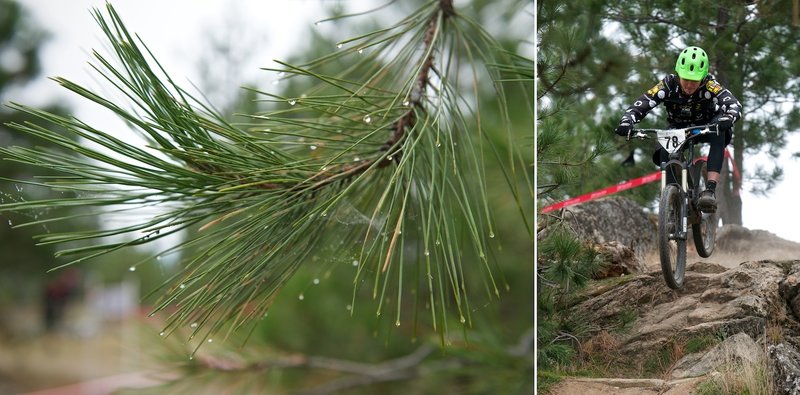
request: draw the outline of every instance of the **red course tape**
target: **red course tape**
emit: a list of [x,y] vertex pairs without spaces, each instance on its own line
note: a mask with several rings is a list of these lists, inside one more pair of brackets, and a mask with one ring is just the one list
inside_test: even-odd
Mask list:
[[[589,193],[544,207],[541,212],[543,214],[566,207],[579,204],[623,191],[629,189],[660,180],[662,172],[658,171],[629,181],[625,181],[613,186]],[[725,156],[729,159],[735,179],[740,179],[740,174],[734,163],[733,158],[729,151],[725,149]],[[696,158],[699,159],[706,159],[706,157]]]
[[658,171],[632,180],[623,182],[619,184],[586,194],[564,201],[544,207],[541,212],[545,213],[563,208],[569,206],[575,205],[623,191],[629,189],[640,186],[644,184],[660,180],[662,172]]

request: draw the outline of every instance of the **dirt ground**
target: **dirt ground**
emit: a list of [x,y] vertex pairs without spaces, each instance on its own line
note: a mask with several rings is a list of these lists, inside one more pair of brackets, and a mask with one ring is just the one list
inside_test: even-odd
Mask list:
[[[745,229],[741,232],[728,232],[721,234],[720,242],[716,245],[714,253],[708,258],[702,258],[697,255],[690,241],[687,256],[687,265],[699,261],[716,263],[729,268],[735,267],[744,262],[764,260],[800,260],[800,244],[780,238],[773,234],[762,230],[749,231]],[[692,393],[701,380],[697,379],[666,386],[654,386],[650,380],[632,380],[628,382],[615,379],[599,379],[571,378],[563,381],[549,390],[548,395],[568,395],[581,394],[604,395],[664,394],[673,395],[687,395]],[[654,251],[645,258],[645,263],[651,270],[660,270],[658,254]]]
[[[696,262],[707,262],[716,263],[729,268],[735,267],[744,262],[766,260],[800,260],[800,244],[783,239],[769,232],[762,230],[744,230],[742,232],[732,231],[718,234],[719,239],[711,256],[707,258],[702,258],[697,254],[691,241],[687,243],[687,265]],[[653,251],[645,259],[646,267],[656,270],[660,270],[660,264],[657,251]]]
[[565,380],[554,387],[549,394],[556,394],[573,395],[580,394],[603,395],[688,395],[692,394],[697,386],[702,381],[699,379],[690,379],[672,383],[668,385],[660,380],[646,380],[588,379],[580,378],[576,379]]
[[146,370],[146,366],[152,367],[152,354],[144,345],[150,343],[154,330],[135,317],[121,321],[105,323],[91,333],[82,333],[67,329],[24,337],[0,334],[0,395],[25,393],[38,395],[95,394],[108,394],[121,387],[141,387],[155,383]]

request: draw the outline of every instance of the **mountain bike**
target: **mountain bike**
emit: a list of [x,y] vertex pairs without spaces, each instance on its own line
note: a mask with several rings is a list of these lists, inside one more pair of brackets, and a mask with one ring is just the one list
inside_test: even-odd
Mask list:
[[658,217],[658,245],[662,273],[668,286],[673,289],[678,289],[683,285],[685,272],[688,233],[688,226],[691,225],[693,239],[698,255],[705,258],[711,256],[714,249],[717,223],[716,213],[701,212],[696,206],[701,193],[705,188],[707,173],[707,160],[703,157],[695,158],[695,139],[706,134],[718,133],[716,125],[701,125],[686,128],[670,129],[632,129],[629,138],[650,139],[653,134],[660,144],[669,154],[668,162],[661,163],[661,192]]

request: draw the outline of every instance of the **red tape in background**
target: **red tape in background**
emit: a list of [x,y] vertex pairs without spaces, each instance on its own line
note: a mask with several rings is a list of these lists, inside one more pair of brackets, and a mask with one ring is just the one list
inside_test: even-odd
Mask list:
[[[630,189],[652,182],[660,180],[662,172],[658,171],[647,175],[596,191],[550,205],[543,208],[541,212],[543,214],[566,207],[583,203],[620,192],[625,190]],[[740,180],[740,174],[733,160],[732,156],[726,148],[724,156],[729,159],[732,169],[735,178]],[[697,158],[697,160],[707,158],[705,157]],[[738,190],[733,192],[738,194]]]
[[662,172],[658,171],[647,175],[593,192],[551,205],[547,206],[542,209],[542,214],[552,211],[593,200],[610,195],[648,183],[660,180]]

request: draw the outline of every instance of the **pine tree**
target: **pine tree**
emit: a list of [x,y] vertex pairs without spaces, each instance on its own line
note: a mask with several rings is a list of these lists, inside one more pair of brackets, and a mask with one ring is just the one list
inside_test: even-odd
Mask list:
[[[635,52],[631,57],[648,62],[651,70],[657,70],[650,85],[642,84],[636,94],[640,94],[665,74],[672,71],[676,55],[684,46],[695,45],[702,47],[710,54],[711,73],[741,100],[745,113],[742,123],[737,121],[732,145],[735,166],[746,176],[750,173],[756,193],[765,193],[782,179],[782,170],[777,164],[773,169],[748,168],[744,159],[746,154],[765,153],[775,159],[786,144],[786,136],[800,127],[800,108],[797,104],[800,64],[793,50],[800,36],[800,32],[789,12],[793,7],[789,0],[770,2],[709,2],[700,4],[695,1],[658,1],[632,5],[628,2],[609,2],[604,16],[607,20],[616,22],[627,35],[623,38]],[[742,187],[742,179],[731,177],[721,181],[720,216],[724,223],[742,224],[742,203],[738,192]]]
[[[597,122],[595,117],[584,117],[583,114],[603,113],[598,106],[623,71],[618,56],[621,50],[615,43],[600,34],[599,23],[594,12],[586,12],[585,7],[598,12],[603,3],[598,1],[582,4],[561,4],[540,2],[537,6],[539,48],[537,62],[538,79],[537,104],[537,171],[538,175],[537,196],[540,203],[546,205],[571,194],[582,193],[591,190],[592,183],[608,179],[613,173],[610,167],[620,168],[618,162],[611,165],[598,163],[611,151],[609,136],[612,129],[608,122]],[[539,215],[537,234],[537,276],[536,281],[538,365],[540,372],[573,363],[585,328],[579,324],[579,318],[566,315],[575,294],[585,286],[599,266],[600,261],[593,250],[586,248],[561,220],[560,213],[552,212]],[[598,76],[599,70],[605,70],[604,74]]]
[[[75,119],[15,103],[11,107],[39,118],[38,123],[10,123],[14,129],[72,152],[67,154],[46,149],[18,147],[0,148],[3,158],[59,174],[28,183],[76,193],[78,197],[23,201],[0,205],[0,211],[25,211],[46,208],[78,207],[84,210],[134,211],[144,206],[158,208],[161,213],[115,228],[38,235],[39,244],[64,246],[57,254],[73,258],[66,266],[180,233],[190,235],[182,242],[131,267],[131,271],[170,253],[187,256],[182,269],[158,291],[161,296],[153,314],[175,306],[164,332],[170,333],[192,322],[192,337],[202,340],[219,331],[234,332],[263,318],[280,287],[322,246],[333,246],[338,259],[357,264],[353,300],[364,290],[377,302],[376,315],[391,316],[392,322],[424,323],[404,302],[411,295],[416,304],[430,306],[429,324],[444,337],[451,318],[469,327],[473,320],[467,285],[477,280],[484,285],[487,299],[497,298],[505,285],[492,259],[496,229],[485,174],[486,161],[499,162],[521,213],[526,233],[533,235],[529,208],[532,197],[531,157],[518,148],[532,127],[513,125],[507,112],[510,89],[532,102],[532,81],[520,77],[520,57],[509,52],[467,14],[455,10],[450,0],[429,1],[394,25],[339,42],[335,53],[304,64],[282,63],[274,70],[289,80],[314,81],[314,87],[301,95],[289,97],[258,91],[271,110],[250,115],[248,124],[234,124],[174,82],[143,43],[128,31],[110,4],[106,15],[96,10],[95,17],[114,49],[112,58],[95,52],[97,71],[131,101],[119,104],[61,77],[55,80],[64,87],[112,111],[133,126],[148,142],[146,148]],[[485,124],[477,96],[493,88],[502,117],[500,126]],[[77,142],[51,131],[57,126],[84,140]],[[70,221],[83,213],[38,220],[51,222]],[[500,132],[506,148],[492,150]]]

